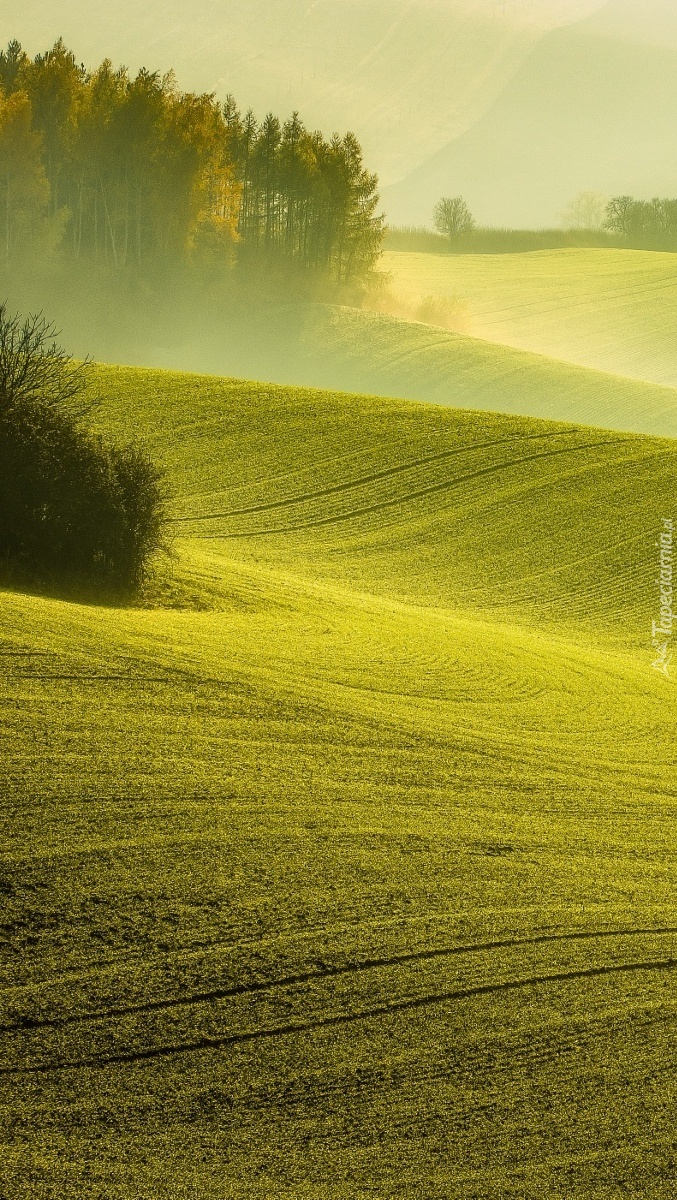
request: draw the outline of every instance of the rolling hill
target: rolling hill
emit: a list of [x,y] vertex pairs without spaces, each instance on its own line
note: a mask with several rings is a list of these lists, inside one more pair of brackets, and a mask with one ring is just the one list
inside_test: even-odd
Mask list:
[[[46,311],[54,314],[67,348],[76,355],[94,354],[97,360],[281,382],[292,385],[395,396],[413,400],[589,424],[624,431],[677,438],[677,373],[673,334],[677,306],[672,255],[610,250],[569,250],[526,254],[455,256],[390,252],[381,260],[402,316],[348,306],[257,299],[255,304],[205,303],[203,295],[179,295],[175,305],[148,304],[145,297],[116,308],[99,294],[89,303],[74,291],[13,281],[7,303],[19,311]],[[444,321],[449,307],[465,333],[454,333],[433,323],[436,313],[417,320],[414,298],[439,297]],[[383,308],[381,292],[365,302]]]
[[444,255],[392,252],[384,254],[381,268],[391,276],[393,290],[406,296],[448,296],[461,298],[468,329],[476,336],[584,366],[673,387],[677,386],[677,260],[673,254],[613,249],[569,249],[521,254],[491,255]]
[[673,1194],[675,1159],[671,1092],[677,927],[674,905],[675,683],[651,669],[650,624],[655,609],[656,537],[675,500],[675,442],[512,416],[154,371],[101,367],[95,381],[100,427],[117,436],[133,426],[173,481],[173,555],[139,607],[113,609],[9,592],[0,594],[2,765],[2,1189],[13,1198],[330,1198],[423,1196],[448,1200],[636,1195],[665,1200]]
[[349,307],[313,305],[274,306],[214,328],[207,325],[191,337],[159,345],[142,341],[137,348],[137,361],[190,370],[209,369],[224,375],[252,376],[294,384],[392,395],[414,400],[558,420],[579,421],[612,429],[677,437],[677,393],[674,388],[645,383],[490,342],[483,338],[456,334],[423,323]]

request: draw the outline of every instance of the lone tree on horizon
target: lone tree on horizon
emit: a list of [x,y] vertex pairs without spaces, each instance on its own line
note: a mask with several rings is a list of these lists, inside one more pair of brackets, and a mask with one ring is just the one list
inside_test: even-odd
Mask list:
[[475,221],[465,201],[461,195],[452,198],[446,197],[441,198],[435,206],[433,213],[433,220],[435,228],[439,233],[447,237],[453,246],[475,228]]

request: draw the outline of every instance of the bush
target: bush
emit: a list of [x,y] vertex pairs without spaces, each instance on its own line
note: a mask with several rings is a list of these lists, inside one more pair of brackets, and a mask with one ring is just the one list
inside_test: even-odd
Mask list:
[[56,330],[40,315],[29,316],[24,320],[9,314],[5,303],[0,308],[0,408],[6,409],[26,401],[34,400],[47,407],[61,408],[76,412],[82,411],[81,398],[86,386],[88,362],[76,363],[56,342]]
[[[65,400],[71,405],[81,395],[85,377],[53,343],[46,354],[39,351],[53,332],[41,319],[31,318],[22,326],[0,306],[0,568],[6,577],[46,584],[61,583],[88,584],[118,593],[134,591],[142,579],[151,555],[161,546],[164,521],[164,501],[160,473],[142,452],[134,448],[115,448],[82,428],[75,413],[63,407]],[[31,370],[15,372],[14,379],[31,378],[31,388],[7,386],[12,372],[1,370],[3,362],[12,364],[6,346],[30,323],[43,331],[31,357]],[[39,380],[42,356],[46,373],[45,393],[41,394]]]

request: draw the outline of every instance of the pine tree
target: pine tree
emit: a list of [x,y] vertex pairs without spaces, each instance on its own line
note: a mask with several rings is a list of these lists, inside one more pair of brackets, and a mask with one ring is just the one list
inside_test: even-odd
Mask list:
[[[77,260],[88,260],[104,269],[150,273],[160,264],[188,264],[191,259],[216,265],[232,264],[236,252],[242,270],[253,266],[325,274],[340,282],[368,271],[378,255],[384,222],[377,215],[377,178],[365,169],[359,144],[353,134],[326,139],[318,132],[308,133],[296,112],[284,125],[270,112],[260,125],[251,111],[242,116],[232,95],[220,107],[213,96],[181,92],[174,77],[141,70],[133,77],[107,60],[89,73],[60,40],[52,49],[30,61],[16,41],[0,56],[0,77],[8,94],[4,112],[6,150],[0,176],[4,200],[6,253],[18,239],[21,220],[47,206],[52,220],[64,223],[63,253]],[[18,129],[25,145],[18,148]]]

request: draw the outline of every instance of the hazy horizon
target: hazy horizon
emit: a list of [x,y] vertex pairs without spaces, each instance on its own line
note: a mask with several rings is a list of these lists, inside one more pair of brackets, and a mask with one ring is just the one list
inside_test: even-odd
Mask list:
[[667,0],[356,0],[255,0],[244,9],[229,2],[173,0],[122,1],[114,10],[96,0],[77,0],[66,9],[52,0],[28,7],[15,0],[4,0],[3,42],[16,37],[31,55],[47,49],[59,35],[88,68],[107,57],[131,69],[174,70],[181,89],[214,92],[220,99],[232,91],[242,109],[252,108],[259,117],[271,110],[283,119],[296,109],[309,128],[355,132],[364,149],[366,163],[379,175],[383,208],[391,224],[430,225],[433,205],[441,194],[463,194],[481,224],[519,227],[557,225],[568,202],[579,192],[593,189],[606,195],[630,192],[644,198],[677,190],[677,176],[661,149],[677,112],[677,12]]
[[[136,71],[142,65],[163,72],[173,68],[182,89],[235,94],[239,104],[262,115],[271,109],[283,117],[297,109],[308,126],[328,132],[352,128],[362,142],[368,162],[385,189],[404,180],[480,120],[489,111],[544,37],[553,29],[578,22],[606,7],[604,0],[376,0],[358,4],[347,0],[255,0],[245,8],[212,0],[134,3],[124,0],[113,10],[96,0],[77,0],[66,9],[52,0],[28,7],[15,0],[4,0],[3,42],[16,37],[31,55],[45,50],[60,35],[88,68],[107,57]],[[436,197],[424,197],[426,212]]]

